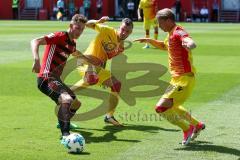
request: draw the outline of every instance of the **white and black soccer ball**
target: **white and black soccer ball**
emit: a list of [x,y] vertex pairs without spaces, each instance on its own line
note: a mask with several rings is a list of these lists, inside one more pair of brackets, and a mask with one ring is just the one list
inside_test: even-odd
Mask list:
[[66,140],[66,148],[67,148],[69,153],[80,153],[84,150],[85,146],[85,140],[83,136],[77,133],[74,133],[70,134],[70,135],[66,137],[65,142]]

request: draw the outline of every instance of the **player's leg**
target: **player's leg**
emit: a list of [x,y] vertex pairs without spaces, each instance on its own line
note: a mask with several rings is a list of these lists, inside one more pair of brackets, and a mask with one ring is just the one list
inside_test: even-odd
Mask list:
[[179,90],[175,95],[175,103],[174,108],[177,113],[184,119],[190,123],[190,124],[195,126],[196,125],[200,122],[190,114],[181,104],[183,104],[186,100],[191,94],[195,84],[195,78],[192,76],[182,76],[179,78],[175,79],[178,87],[179,89],[177,90]]
[[183,136],[182,145],[186,145],[190,142],[193,131],[193,126],[189,125],[189,123],[188,123],[178,115],[178,113],[174,110],[173,105],[173,99],[169,98],[161,98],[157,104],[155,109],[157,113],[161,114],[162,116],[172,124],[177,126],[181,128],[183,132]]
[[70,106],[70,109],[69,109],[71,113],[73,113],[71,117],[69,118],[71,118],[75,115],[76,111],[80,108],[81,104],[81,102],[77,99],[75,94],[74,93],[68,86],[63,83],[61,84],[63,84],[63,88],[71,97],[73,99]]
[[180,116],[191,124],[191,125],[196,126],[199,122],[196,118],[191,115],[192,114],[188,112],[184,107],[180,105],[180,106],[175,107],[174,109]]
[[154,39],[157,40],[158,38],[158,27],[154,27]]
[[81,104],[77,99],[73,99],[67,92],[65,92],[61,94],[59,98],[59,103],[60,105],[58,113],[58,120],[60,125],[61,133],[62,131],[62,136],[66,136],[70,134],[69,132],[70,130],[70,122],[71,118],[75,115],[76,111],[78,110],[81,105]]
[[86,65],[82,66],[77,68],[79,69],[77,69],[79,73],[83,78],[81,79],[71,87],[71,90],[75,92],[83,88],[85,88],[89,86],[90,85],[94,85],[98,83],[98,78],[99,80],[95,67],[92,65]]
[[64,92],[60,94],[59,98],[59,102],[60,106],[58,112],[58,120],[59,122],[62,135],[61,142],[65,147],[67,142],[66,139],[69,134],[70,136],[70,122],[71,118],[75,115],[76,112],[79,108],[81,104],[76,98],[74,99],[68,92]]
[[58,103],[60,106],[58,112],[58,119],[60,126],[61,131],[63,136],[69,135],[70,127],[70,122],[71,118],[75,115],[76,111],[80,108],[81,104],[80,101],[78,101],[75,95],[70,89],[67,85],[65,85],[59,78],[57,88],[55,91],[59,92]]
[[156,112],[161,114],[165,117],[171,117],[166,119],[171,123],[180,127],[183,131],[183,139],[182,144],[185,145],[189,143],[191,139],[191,136],[193,132],[193,126],[191,125],[175,110],[178,105],[182,103],[183,103],[182,98],[185,92],[184,85],[186,84],[182,83],[179,82],[181,82],[181,78],[172,78],[172,79],[168,88],[166,89],[165,93],[159,101],[156,106]]
[[[76,113],[76,112],[80,106],[81,105],[80,101],[79,101],[76,99],[74,99],[70,108],[72,108],[72,112]],[[76,124],[71,122],[70,122],[70,130],[73,130],[81,128]],[[58,121],[57,128],[61,129],[60,128],[60,124]]]
[[157,40],[158,38],[158,25],[156,17],[153,21],[154,33],[154,39]]
[[192,137],[192,139],[195,139],[199,134],[201,130],[205,129],[205,124],[196,119],[195,117],[191,115],[191,113],[186,110],[181,104],[183,104],[186,100],[191,94],[195,84],[195,80],[194,76],[182,76],[178,81],[178,85],[182,86],[180,91],[179,92],[178,96],[176,96],[177,99],[175,104],[174,109],[179,115],[181,118],[187,121],[193,126],[194,126],[194,131]]
[[184,131],[188,130],[189,128],[189,124],[182,120],[178,115],[173,108],[173,99],[169,98],[161,98],[157,104],[155,110],[156,112],[160,114],[167,120],[171,123],[178,126],[179,127]]
[[[150,28],[151,24],[149,20],[145,19],[144,20],[144,24],[145,36],[146,38],[150,38]],[[147,42],[144,47],[143,48],[143,49],[150,48],[149,44]]]
[[[63,137],[64,136],[69,134],[70,126],[70,120],[71,118],[79,107],[80,107],[80,102],[76,100],[75,100],[75,96],[70,90],[70,89],[65,86],[61,81],[62,80],[52,77],[47,79],[42,78],[38,78],[38,86],[39,90],[48,96],[53,100],[55,101],[55,103],[60,105],[60,107],[58,113],[59,126],[60,126]],[[71,103],[72,105],[73,100],[75,101],[74,103],[74,108],[72,109],[70,109]]]
[[[72,89],[70,89],[64,84],[63,84],[68,93],[70,93],[70,95],[74,95],[74,93],[73,92],[77,91],[82,88],[85,87],[86,87],[84,83],[82,84],[81,85],[82,80],[79,81],[70,88]],[[71,104],[71,107],[70,107],[73,113],[74,113],[71,117],[72,119],[72,117],[79,108],[81,104],[80,101],[77,100],[77,98],[75,98],[75,95],[74,98]],[[75,130],[73,129],[77,129],[80,127],[76,124],[72,123],[70,123],[70,129]],[[61,128],[60,122],[58,122],[57,127],[57,128]]]
[[104,86],[112,88],[109,96],[109,105],[108,110],[105,117],[104,121],[107,123],[110,123],[114,125],[122,125],[115,119],[114,114],[114,113],[118,104],[119,98],[119,93],[121,89],[121,82],[118,80],[113,76],[112,76],[110,71],[103,69],[101,69],[98,73],[99,80],[98,84],[100,85],[104,85]]
[[177,112],[180,117],[185,120],[189,122],[191,125],[192,126],[194,127],[193,132],[191,136],[191,140],[194,140],[199,135],[201,131],[205,129],[205,127],[206,127],[204,123],[198,120],[187,111],[184,107],[180,105],[181,106],[174,107],[175,112]]
[[103,82],[103,86],[104,85],[111,88],[111,91],[109,97],[109,107],[107,113],[106,112],[105,122],[110,123],[114,125],[122,125],[115,119],[114,114],[119,101],[119,93],[121,89],[121,82],[114,77],[112,75],[112,77]]
[[71,117],[75,114],[75,112],[70,110],[71,104],[73,102],[73,98],[66,92],[64,92],[60,94],[59,99],[59,104],[60,106],[58,112],[58,120],[60,125],[61,133],[62,131],[62,136],[66,136],[70,135],[70,121]]
[[[78,69],[77,69],[79,73],[83,78],[81,79],[70,88],[72,90],[70,91],[76,92],[80,90],[89,86],[89,85],[93,85],[98,83],[98,77],[95,69],[93,65],[86,65],[78,67]],[[75,129],[79,128],[76,124],[70,123],[70,127],[71,129]],[[73,101],[73,106],[71,107],[73,107],[79,103],[78,101]]]

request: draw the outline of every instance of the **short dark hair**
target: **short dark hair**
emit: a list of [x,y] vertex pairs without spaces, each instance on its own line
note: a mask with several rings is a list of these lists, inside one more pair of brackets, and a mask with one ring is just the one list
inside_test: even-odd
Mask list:
[[170,19],[173,21],[175,21],[175,16],[172,10],[168,8],[164,8],[164,9],[159,10],[156,15],[156,16],[157,19],[161,19],[165,20]]
[[87,19],[84,15],[80,14],[76,14],[72,17],[71,22],[71,24],[75,24],[84,23],[84,25],[87,21]]
[[127,26],[131,26],[132,29],[133,27],[133,23],[131,19],[129,18],[124,18],[122,21],[122,23],[126,24]]

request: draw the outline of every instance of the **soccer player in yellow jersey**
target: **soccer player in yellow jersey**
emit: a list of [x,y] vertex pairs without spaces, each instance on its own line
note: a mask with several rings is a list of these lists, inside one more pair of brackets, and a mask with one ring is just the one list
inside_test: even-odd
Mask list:
[[109,70],[104,69],[107,61],[108,60],[124,52],[124,40],[132,33],[133,27],[133,22],[128,18],[123,19],[121,24],[118,30],[108,26],[101,24],[108,21],[109,17],[103,17],[98,20],[89,20],[86,25],[88,27],[98,32],[98,33],[94,40],[90,44],[84,53],[84,55],[88,57],[93,57],[87,61],[93,64],[88,64],[78,68],[83,78],[83,79],[76,83],[71,89],[75,91],[84,87],[97,84],[106,86],[111,88],[111,93],[109,99],[109,108],[104,120],[106,123],[110,123],[117,126],[121,124],[115,119],[113,115],[115,111],[116,107],[118,103],[118,95],[120,91],[121,87],[121,82],[114,77]]
[[[138,19],[140,20],[142,19],[140,11],[143,10],[143,18],[145,34],[145,37],[148,38],[150,37],[150,29],[152,25],[154,28],[154,39],[156,39],[157,41],[158,35],[158,26],[156,18],[155,18],[157,10],[158,10],[158,0],[140,0],[138,10]],[[148,48],[150,47],[148,43],[146,43],[146,45],[142,48]]]
[[183,138],[182,145],[187,145],[191,140],[195,139],[202,129],[203,130],[205,128],[205,124],[199,121],[192,117],[190,113],[185,110],[182,105],[192,92],[195,82],[195,70],[193,66],[192,61],[191,50],[195,48],[196,44],[185,30],[180,26],[176,25],[175,21],[175,17],[172,10],[166,8],[157,12],[156,16],[160,27],[164,32],[168,32],[168,36],[166,37],[165,41],[159,41],[148,38],[144,38],[138,39],[135,41],[143,42],[147,42],[156,47],[162,50],[168,50],[170,72],[172,76],[169,86],[162,97],[157,104],[155,109],[157,113],[161,114],[171,123],[178,126],[182,129],[184,134]]

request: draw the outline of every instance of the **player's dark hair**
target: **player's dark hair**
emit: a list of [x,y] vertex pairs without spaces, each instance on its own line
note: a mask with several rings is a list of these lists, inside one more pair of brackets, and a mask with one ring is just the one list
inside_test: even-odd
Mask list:
[[123,23],[128,26],[132,26],[130,27],[133,28],[133,23],[131,19],[129,18],[125,18],[122,20],[122,24]]

